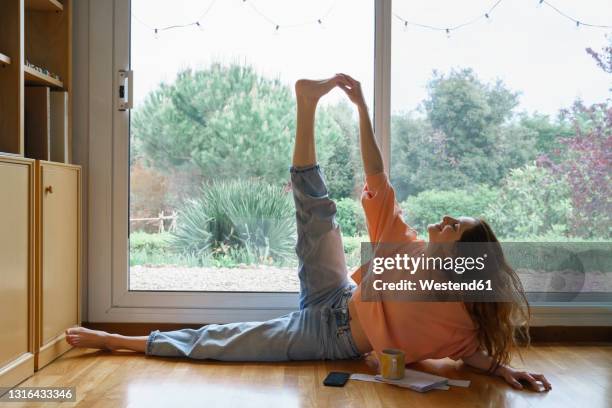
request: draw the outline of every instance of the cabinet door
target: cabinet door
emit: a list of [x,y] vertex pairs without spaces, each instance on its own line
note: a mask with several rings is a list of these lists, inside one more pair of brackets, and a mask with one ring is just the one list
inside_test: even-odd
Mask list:
[[41,347],[39,358],[38,367],[42,367],[67,349],[63,334],[66,329],[79,324],[78,301],[79,248],[79,217],[80,207],[79,200],[80,180],[78,167],[41,162],[39,191],[41,203],[41,237],[39,282],[40,292],[40,330],[39,339]]
[[15,385],[33,372],[33,351],[31,339],[32,331],[30,310],[31,294],[31,245],[32,208],[31,197],[33,163],[20,164],[13,161],[0,160],[0,323],[0,387]]

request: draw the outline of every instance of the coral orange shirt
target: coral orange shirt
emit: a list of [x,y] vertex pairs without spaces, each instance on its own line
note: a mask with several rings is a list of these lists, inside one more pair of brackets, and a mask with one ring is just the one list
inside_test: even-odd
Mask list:
[[[352,279],[359,285],[353,296],[354,306],[363,329],[374,351],[378,353],[386,348],[402,349],[405,353],[407,363],[432,358],[436,359],[448,357],[455,359],[471,355],[478,350],[477,330],[462,302],[361,301],[361,267],[352,274]],[[397,243],[412,242],[426,244],[417,238],[416,231],[409,227],[403,220],[400,207],[395,198],[395,193],[385,172],[366,177],[366,182],[362,195],[362,204],[365,212],[370,241],[374,243]]]

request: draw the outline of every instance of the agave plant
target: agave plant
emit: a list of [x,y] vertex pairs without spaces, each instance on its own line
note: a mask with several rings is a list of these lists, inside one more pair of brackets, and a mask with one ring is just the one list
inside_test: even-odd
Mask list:
[[192,200],[180,211],[179,220],[172,242],[179,251],[200,255],[205,253],[226,255],[233,253],[244,253],[246,258],[262,262],[284,262],[292,256],[295,242],[295,224],[293,207],[290,196],[280,187],[273,186],[258,180],[233,180],[212,182],[203,186],[198,197]]
[[286,260],[292,255],[295,242],[295,215],[290,196],[279,187],[258,183],[237,182],[230,187],[231,200],[227,204],[227,213],[234,229],[234,235],[248,251],[261,260],[271,259],[276,260]]
[[202,202],[198,200],[191,200],[180,212],[180,223],[172,234],[170,242],[173,247],[186,254],[191,255],[201,256],[207,253],[211,248],[213,242],[210,230],[210,225],[213,219],[208,216],[205,208]]

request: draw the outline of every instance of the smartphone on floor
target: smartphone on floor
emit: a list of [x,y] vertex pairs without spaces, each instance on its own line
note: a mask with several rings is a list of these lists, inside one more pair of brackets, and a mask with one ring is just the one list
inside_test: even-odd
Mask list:
[[323,383],[325,386],[342,387],[346,384],[350,376],[350,373],[342,372],[330,372],[324,380]]

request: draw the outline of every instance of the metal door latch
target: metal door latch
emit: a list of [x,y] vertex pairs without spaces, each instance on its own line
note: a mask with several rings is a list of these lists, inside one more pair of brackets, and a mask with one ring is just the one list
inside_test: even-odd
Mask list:
[[123,111],[128,110],[133,108],[133,70],[119,70],[117,79],[118,87],[117,99],[118,105],[118,110]]

